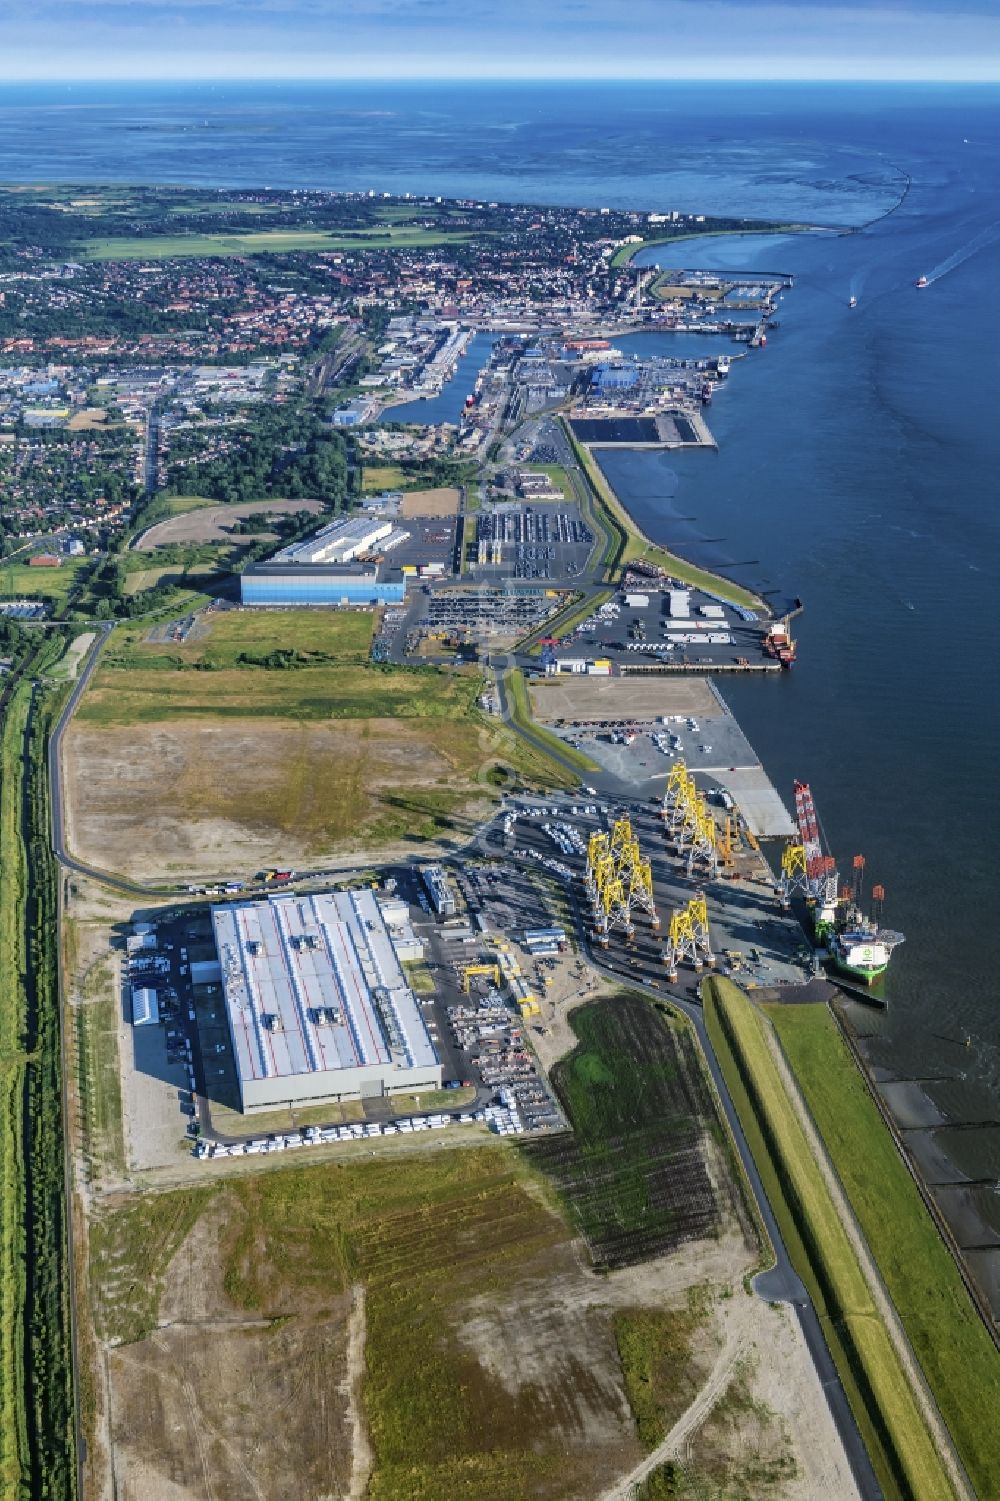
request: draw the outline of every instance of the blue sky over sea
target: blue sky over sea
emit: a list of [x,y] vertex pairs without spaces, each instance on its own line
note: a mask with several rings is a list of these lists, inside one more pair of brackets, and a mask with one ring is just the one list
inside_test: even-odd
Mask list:
[[55,79],[178,79],[429,77],[454,78],[873,78],[994,80],[1000,78],[1000,7],[995,0],[794,0],[794,4],[760,0],[614,0],[5,0],[0,12],[0,80],[10,82]]

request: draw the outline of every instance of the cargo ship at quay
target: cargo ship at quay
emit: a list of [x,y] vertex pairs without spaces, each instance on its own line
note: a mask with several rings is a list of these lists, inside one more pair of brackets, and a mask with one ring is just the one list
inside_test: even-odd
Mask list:
[[788,907],[796,893],[804,900],[817,956],[838,972],[870,988],[886,972],[893,952],[904,940],[904,934],[881,926],[885,892],[882,884],[873,885],[869,910],[864,907],[865,856],[855,854],[852,864],[853,884],[842,884],[834,857],[825,849],[811,789],[807,783],[795,781],[794,794],[798,840],[789,843],[782,854],[780,888],[783,906]]

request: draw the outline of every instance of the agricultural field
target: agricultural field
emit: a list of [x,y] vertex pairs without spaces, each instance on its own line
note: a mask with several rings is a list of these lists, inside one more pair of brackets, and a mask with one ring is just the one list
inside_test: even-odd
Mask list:
[[361,493],[366,496],[388,490],[399,490],[404,488],[408,482],[408,477],[405,471],[397,465],[372,465],[364,464],[362,471]]
[[371,848],[409,850],[422,840],[465,837],[496,802],[499,765],[548,784],[550,763],[477,710],[478,676],[367,665],[373,618],[368,613],[223,611],[201,620],[183,642],[139,627],[118,630],[64,740],[67,828],[72,849],[97,869],[126,872],[136,879],[193,878],[272,863],[308,865]]
[[419,489],[404,493],[399,514],[404,519],[414,517],[451,517],[459,514],[461,495],[459,488],[444,486],[425,489]]
[[[103,1456],[112,1455],[118,1493],[163,1501],[245,1498],[250,1474],[257,1497],[367,1496],[374,1501],[585,1501],[622,1484],[662,1446],[709,1383],[706,1415],[719,1403],[715,1442],[745,1501],[814,1501],[821,1472],[839,1501],[854,1501],[795,1320],[745,1293],[741,1279],[757,1254],[734,1214],[724,1155],[712,1145],[718,1213],[703,1236],[646,1242],[653,1259],[597,1272],[565,1206],[562,1179],[512,1143],[478,1139],[449,1150],[406,1149],[372,1158],[360,1152],[323,1163],[292,1162],[226,1175],[203,1171],[199,1186],[116,1196],[94,1207],[90,1230],[90,1293],[101,1387],[88,1447],[95,1480]],[[617,995],[580,1013],[573,1076],[578,1082],[607,1066],[597,1112],[574,1086],[567,1097],[582,1110],[583,1152],[600,1151],[630,1117],[635,1047],[661,1049],[642,1080],[675,1115],[707,1102],[695,1054],[643,1000]],[[634,1220],[658,1196],[662,1163],[633,1161],[619,1207]],[[725,1436],[734,1434],[769,1480],[748,1488],[747,1452],[735,1457]],[[699,1433],[685,1451],[700,1466],[704,1447]]]
[[56,607],[62,606],[74,588],[79,573],[93,566],[92,560],[84,558],[63,558],[59,567],[33,567],[25,563],[6,562],[0,566],[0,598],[35,598],[49,601]]
[[981,1420],[983,1412],[1000,1411],[1000,1363],[993,1341],[968,1296],[953,1259],[933,1223],[828,1009],[824,1006],[775,1006],[766,1008],[870,1246],[939,1407],[960,1452],[966,1470],[980,1496],[1000,1494],[1000,1436]]
[[83,261],[157,260],[212,257],[247,256],[355,249],[408,248],[468,241],[472,236],[466,232],[404,226],[397,228],[387,225],[356,231],[326,231],[278,229],[239,233],[221,233],[162,235],[143,237],[118,237],[83,240],[74,248]]

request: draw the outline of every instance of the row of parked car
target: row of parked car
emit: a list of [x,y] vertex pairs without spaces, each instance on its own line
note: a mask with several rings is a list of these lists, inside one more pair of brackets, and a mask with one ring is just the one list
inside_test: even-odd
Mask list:
[[477,1111],[412,1117],[381,1123],[354,1123],[347,1125],[323,1127],[310,1126],[291,1133],[271,1133],[266,1136],[233,1142],[222,1142],[199,1139],[194,1148],[194,1156],[201,1158],[216,1158],[277,1152],[314,1145],[346,1142],[441,1129],[457,1124],[489,1123],[485,1112]]

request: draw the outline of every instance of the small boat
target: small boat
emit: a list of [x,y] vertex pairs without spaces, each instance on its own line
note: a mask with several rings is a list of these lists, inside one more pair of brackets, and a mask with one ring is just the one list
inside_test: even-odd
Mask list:
[[857,307],[857,298],[855,295],[851,295],[849,299],[849,307],[853,309]]
[[922,275],[917,280],[915,284],[917,289],[921,289],[926,288],[929,284],[926,276]]

